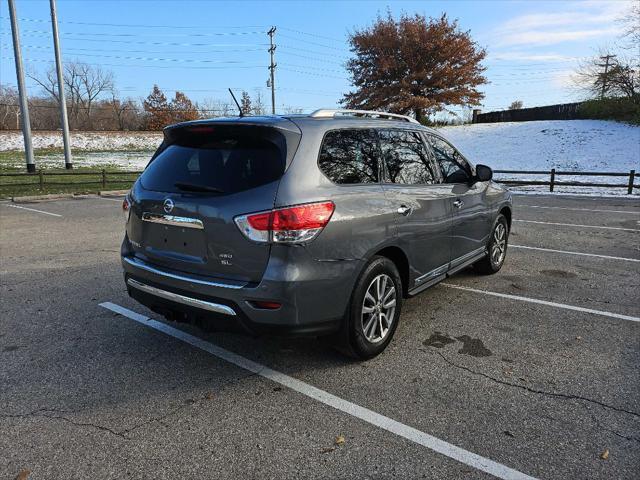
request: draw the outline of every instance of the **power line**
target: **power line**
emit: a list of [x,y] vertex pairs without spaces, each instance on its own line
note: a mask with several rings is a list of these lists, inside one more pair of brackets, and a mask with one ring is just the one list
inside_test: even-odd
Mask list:
[[[232,67],[200,66],[181,66],[151,65],[128,64],[94,63],[84,62],[88,65],[100,67],[104,66],[113,67],[142,68],[160,68],[169,69],[173,68],[194,69],[202,70],[215,69],[228,69]],[[268,68],[264,65],[236,65],[231,68],[253,69],[251,68]],[[32,59],[28,62],[51,63],[53,60],[37,59]],[[5,59],[12,60],[14,57],[2,56],[0,58]]]

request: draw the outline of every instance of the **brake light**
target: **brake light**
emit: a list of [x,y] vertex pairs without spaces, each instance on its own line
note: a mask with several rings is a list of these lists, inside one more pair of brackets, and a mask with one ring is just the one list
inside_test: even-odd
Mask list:
[[315,238],[328,223],[336,207],[332,201],[298,205],[279,209],[236,217],[235,222],[245,236],[251,240],[259,242],[290,243],[300,243],[307,242]]
[[122,205],[122,209],[125,220],[125,223],[127,223],[129,219],[131,206],[131,205],[127,195],[123,201]]

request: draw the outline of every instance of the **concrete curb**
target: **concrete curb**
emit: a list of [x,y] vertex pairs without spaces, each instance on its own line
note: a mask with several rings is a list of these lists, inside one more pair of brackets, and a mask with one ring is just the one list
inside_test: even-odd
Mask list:
[[108,191],[100,191],[98,194],[101,196],[107,197],[114,196],[122,196],[127,194],[131,190],[110,190]]
[[63,199],[74,198],[74,194],[68,193],[63,194],[51,194],[31,196],[11,197],[11,200],[15,203],[35,203]]

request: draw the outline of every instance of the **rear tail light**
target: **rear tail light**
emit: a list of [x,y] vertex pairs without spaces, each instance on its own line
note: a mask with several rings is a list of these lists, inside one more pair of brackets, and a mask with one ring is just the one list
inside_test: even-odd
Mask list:
[[131,207],[131,204],[129,200],[128,196],[126,196],[123,201],[122,205],[122,209],[125,220],[125,223],[127,223],[129,219]]
[[241,232],[249,239],[257,242],[290,243],[302,243],[310,241],[316,237],[328,223],[336,207],[332,201],[298,205],[279,209],[240,216],[234,219]]

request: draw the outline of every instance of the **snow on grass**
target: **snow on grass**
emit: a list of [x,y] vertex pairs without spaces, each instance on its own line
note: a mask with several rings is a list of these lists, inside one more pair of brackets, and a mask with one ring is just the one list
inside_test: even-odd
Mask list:
[[[471,162],[489,165],[495,170],[541,170],[549,172],[552,167],[559,171],[582,171],[627,172],[632,169],[640,173],[640,127],[611,121],[589,120],[573,120],[569,121],[549,121],[511,122],[443,127],[439,131],[454,144]],[[557,192],[566,193],[627,194],[624,188],[556,187]],[[600,183],[616,183],[625,184],[629,177],[597,177],[557,176],[556,181],[576,181]],[[495,179],[549,180],[549,176],[497,174]],[[548,190],[548,187],[517,187],[518,191]]]
[[[70,132],[72,150],[89,151],[124,151],[139,150],[154,151],[162,140],[162,132]],[[62,131],[52,131],[44,132],[36,131],[32,133],[33,149],[49,149],[56,148],[63,149]],[[0,151],[23,151],[24,147],[22,133],[18,131],[0,131]]]

